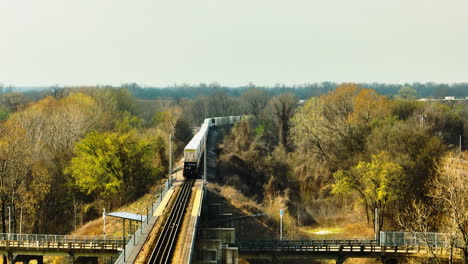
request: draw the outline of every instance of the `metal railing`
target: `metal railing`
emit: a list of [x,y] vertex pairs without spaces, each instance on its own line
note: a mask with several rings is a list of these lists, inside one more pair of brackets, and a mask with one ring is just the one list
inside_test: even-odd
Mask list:
[[40,234],[27,234],[5,233],[0,233],[0,241],[7,241],[7,240],[11,241],[34,242],[38,241],[41,242],[80,242],[87,243],[91,242],[123,244],[123,238],[114,236],[91,236],[69,235],[62,235]]
[[238,242],[231,245],[232,246],[236,246],[240,248],[253,249],[281,249],[300,248],[304,248],[316,246],[349,246],[372,245],[377,245],[376,240],[364,239],[360,239],[338,240],[329,239],[327,240],[270,240],[264,240],[242,241]]
[[115,251],[122,250],[124,245],[124,239],[121,237],[97,236],[60,235],[38,234],[22,234],[0,233],[0,247],[24,249],[28,249],[67,250],[108,250]]
[[457,244],[457,240],[448,233],[422,232],[413,232],[391,231],[380,231],[380,245],[403,246],[418,246],[441,247],[450,247],[450,245]]
[[131,234],[130,240],[126,244],[123,250],[115,262],[115,264],[124,264],[128,258],[130,253],[132,252],[136,245],[142,237],[143,233],[143,229],[148,225],[150,221],[154,217],[153,215],[157,208],[160,204],[165,195],[171,186],[170,185],[169,181],[166,180],[160,187],[159,195],[157,199],[147,210],[146,218],[142,218],[141,224],[134,234]]

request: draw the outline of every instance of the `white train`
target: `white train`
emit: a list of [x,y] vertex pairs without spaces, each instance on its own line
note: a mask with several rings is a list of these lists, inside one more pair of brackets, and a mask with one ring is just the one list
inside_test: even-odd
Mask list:
[[217,117],[209,118],[205,119],[200,128],[200,129],[191,140],[184,149],[184,165],[183,174],[185,178],[197,178],[199,174],[203,155],[205,151],[205,141],[208,135],[209,127],[216,127],[221,126],[232,125],[241,120],[241,116],[228,116],[226,117]]

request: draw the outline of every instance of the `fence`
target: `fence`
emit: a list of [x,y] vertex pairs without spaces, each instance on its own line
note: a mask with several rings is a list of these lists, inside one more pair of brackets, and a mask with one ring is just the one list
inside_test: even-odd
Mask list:
[[452,241],[456,242],[451,235],[446,233],[424,232],[411,232],[389,231],[380,231],[380,245],[401,246],[418,246],[441,247],[450,247]]
[[39,241],[40,242],[72,242],[91,243],[93,242],[106,243],[123,244],[123,237],[103,236],[91,236],[69,235],[58,235],[36,234],[27,234],[5,233],[0,233],[0,240],[3,241],[10,240],[10,241],[33,242]]
[[138,241],[142,238],[143,232],[143,228],[145,228],[153,217],[154,212],[161,202],[163,198],[171,186],[170,185],[169,181],[165,181],[159,188],[159,196],[158,198],[147,211],[147,214],[145,218],[142,215],[141,223],[140,227],[136,230],[134,234],[131,234],[130,240],[126,244],[122,252],[119,256],[115,263],[116,264],[124,264],[129,255],[135,247]]

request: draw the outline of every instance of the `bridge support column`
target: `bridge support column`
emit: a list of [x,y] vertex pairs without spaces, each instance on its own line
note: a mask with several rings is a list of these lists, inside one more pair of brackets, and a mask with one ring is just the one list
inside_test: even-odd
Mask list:
[[69,259],[69,264],[75,264],[75,258],[70,252]]
[[346,260],[346,258],[342,256],[339,256],[335,259],[336,263],[337,264],[343,264]]
[[390,257],[381,257],[381,260],[382,264],[397,264],[399,263],[398,258]]
[[272,256],[271,263],[276,264],[280,264],[281,262],[274,253],[273,255],[272,253]]

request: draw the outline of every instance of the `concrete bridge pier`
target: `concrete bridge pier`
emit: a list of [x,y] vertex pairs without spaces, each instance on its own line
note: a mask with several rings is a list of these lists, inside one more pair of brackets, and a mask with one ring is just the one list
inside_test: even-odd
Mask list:
[[10,253],[9,253],[7,257],[8,259],[8,264],[14,264],[20,262],[24,264],[29,264],[31,260],[36,260],[38,264],[43,264],[43,256],[39,255],[17,255]]
[[398,258],[392,257],[381,257],[381,260],[382,264],[397,264],[399,263]]
[[339,256],[335,258],[336,264],[343,264],[346,260],[348,258],[341,256]]

